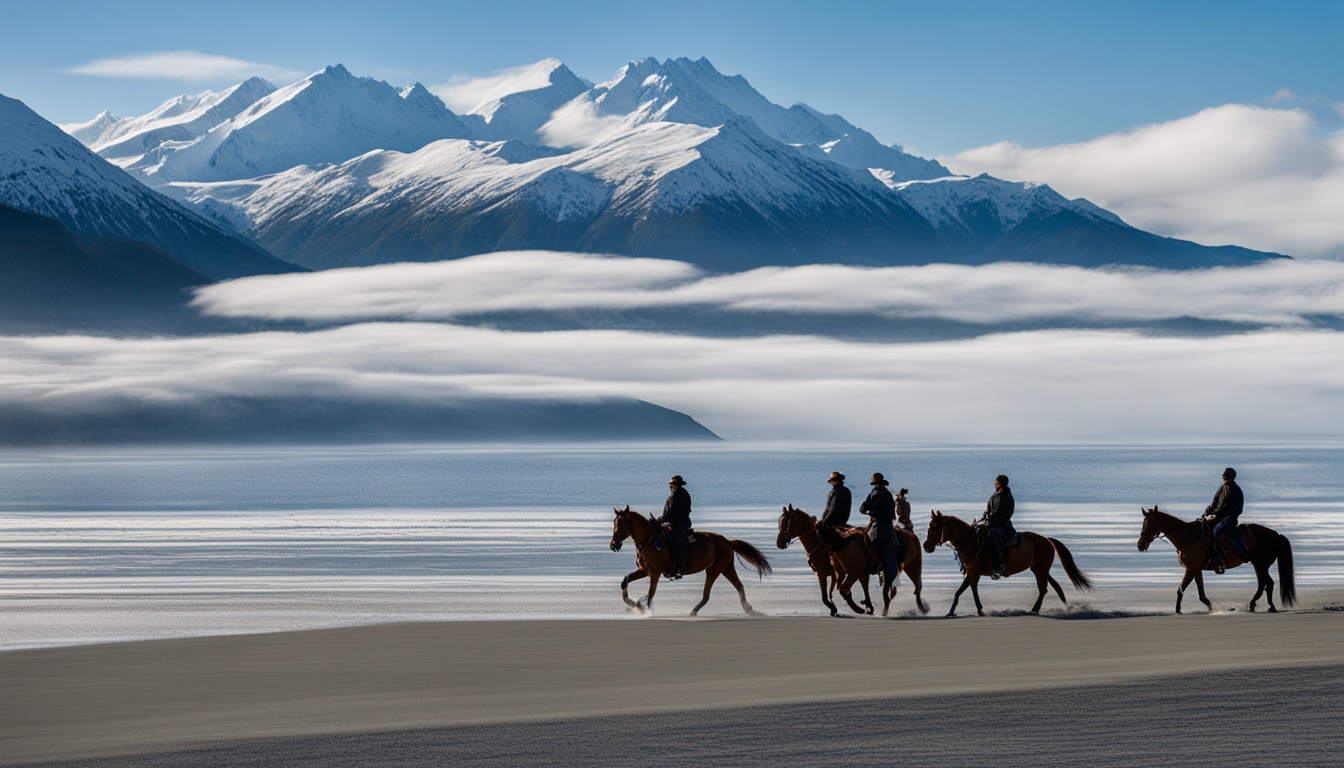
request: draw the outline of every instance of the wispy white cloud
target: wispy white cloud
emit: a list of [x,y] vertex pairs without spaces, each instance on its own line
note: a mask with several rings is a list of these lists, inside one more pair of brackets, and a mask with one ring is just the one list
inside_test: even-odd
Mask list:
[[552,57],[532,64],[506,69],[485,77],[455,76],[446,83],[429,87],[430,91],[439,96],[450,109],[460,113],[473,113],[485,108],[495,101],[510,94],[543,88],[550,84],[550,73],[562,63]]
[[564,148],[576,148],[590,146],[619,133],[629,127],[629,122],[625,116],[599,114],[595,106],[589,101],[577,100],[564,104],[553,112],[550,119],[537,131],[543,142],[549,146]]
[[[1007,179],[1045,181],[1068,197],[1083,197],[1114,211],[1139,228],[1212,245],[1233,244],[1305,257],[1344,257],[1344,217],[1339,216],[1339,200],[1344,199],[1344,131],[1322,136],[1321,126],[1310,110],[1227,105],[1169,122],[1144,126],[1081,143],[1035,148],[1004,142],[967,150],[939,160],[958,173],[987,173]],[[1275,96],[1280,101],[1298,98],[1289,91]]]
[[1248,267],[1182,271],[1084,269],[1076,267],[1004,263],[984,266],[936,265],[871,269],[830,265],[759,269],[731,275],[707,275],[681,262],[536,251],[501,253],[430,264],[400,264],[289,275],[253,277],[209,286],[199,291],[197,305],[208,313],[229,316],[333,322],[378,319],[448,319],[479,313],[520,310],[623,309],[703,306],[747,312],[764,310],[801,316],[818,313],[860,312],[898,318],[933,318],[988,325],[1023,321],[1141,323],[1182,318],[1282,326],[1306,325],[1313,315],[1344,315],[1344,264],[1331,261],[1278,260]]
[[99,59],[65,69],[68,73],[111,78],[142,79],[160,79],[192,82],[235,81],[257,76],[281,81],[301,77],[303,73],[271,65],[194,51],[172,51],[133,54]]
[[213,397],[328,397],[433,401],[471,395],[527,397],[632,396],[689,413],[723,436],[740,439],[1013,443],[1295,440],[1344,437],[1337,410],[1344,389],[1344,334],[1318,331],[1278,331],[1208,338],[1155,338],[1127,332],[1051,331],[1010,334],[936,344],[866,344],[803,336],[727,339],[617,331],[516,332],[426,323],[363,324],[312,332],[273,332],[214,337],[117,339],[82,337],[0,338],[0,402],[72,411],[98,403],[150,400],[208,403]]

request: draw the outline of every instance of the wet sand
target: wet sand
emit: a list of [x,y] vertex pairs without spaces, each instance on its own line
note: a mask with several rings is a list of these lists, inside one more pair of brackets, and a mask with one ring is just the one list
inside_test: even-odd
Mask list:
[[1209,765],[1230,756],[1243,765],[1339,765],[1344,738],[1344,612],[1091,618],[1003,617],[892,620],[803,618],[415,623],[276,634],[151,641],[0,653],[0,765],[767,765]]

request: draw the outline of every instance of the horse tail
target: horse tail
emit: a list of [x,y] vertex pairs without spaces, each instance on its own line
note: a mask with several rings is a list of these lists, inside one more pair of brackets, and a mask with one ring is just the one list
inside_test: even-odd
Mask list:
[[1047,539],[1060,557],[1060,561],[1066,573],[1074,587],[1081,590],[1088,590],[1092,588],[1092,583],[1089,577],[1080,570],[1076,564],[1071,553],[1063,543],[1053,538],[1047,537]]
[[759,577],[772,573],[772,568],[767,559],[758,549],[749,543],[741,540],[730,540],[729,544],[738,557],[756,569]]
[[1281,534],[1277,534],[1278,539],[1277,546],[1277,553],[1280,589],[1280,599],[1285,607],[1292,607],[1296,601],[1296,593],[1292,551],[1289,539]]

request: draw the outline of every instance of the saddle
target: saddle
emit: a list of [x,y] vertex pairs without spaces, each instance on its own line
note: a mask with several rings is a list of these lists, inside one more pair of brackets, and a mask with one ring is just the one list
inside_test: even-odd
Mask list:
[[[1022,539],[1022,535],[1011,524],[1006,526],[1000,526],[1006,530],[1002,543],[1005,552],[1010,548],[1020,543]],[[980,546],[983,548],[989,546],[988,535],[988,526],[980,526],[977,531]]]
[[843,548],[847,543],[850,532],[858,529],[848,525],[830,526],[823,526],[819,525],[817,528],[818,534],[830,551],[837,551]]
[[[882,559],[878,551],[876,542],[865,536],[870,548],[870,562],[868,571],[869,575],[874,575],[882,572]],[[888,547],[892,552],[898,564],[903,560],[901,547],[905,544],[902,534],[901,529],[897,529],[889,543]]]
[[[661,552],[668,542],[667,536],[672,532],[665,528],[654,538],[653,545],[655,551]],[[692,529],[687,536],[687,543],[688,547],[696,541],[695,531]]]
[[[1247,524],[1238,523],[1233,532],[1226,538],[1226,545],[1231,548],[1232,552],[1244,561],[1248,560],[1253,551],[1254,537]],[[1210,565],[1213,566],[1214,534],[1216,522],[1200,517],[1199,537],[1210,546]],[[1247,553],[1244,557],[1238,550],[1238,544],[1240,549]]]

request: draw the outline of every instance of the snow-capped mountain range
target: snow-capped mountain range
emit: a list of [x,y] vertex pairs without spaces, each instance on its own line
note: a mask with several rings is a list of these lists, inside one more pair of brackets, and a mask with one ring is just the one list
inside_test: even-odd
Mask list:
[[720,272],[763,265],[823,262],[878,264],[1020,260],[1085,264],[1123,263],[1181,267],[1252,261],[1273,255],[1229,247],[1213,249],[1143,233],[1086,200],[1068,200],[1042,184],[952,176],[943,166],[887,145],[840,117],[799,104],[786,108],[771,102],[740,76],[724,76],[706,59],[647,59],[626,64],[608,81],[591,85],[553,59],[520,70],[515,82],[501,82],[460,114],[420,83],[403,89],[332,66],[280,89],[254,79],[223,92],[178,97],[144,117],[119,119],[107,114],[65,130],[145,183],[247,236],[286,260],[311,268],[450,258],[508,249],[576,250],[683,259]]
[[0,204],[55,220],[76,235],[91,238],[116,238],[148,244],[168,253],[194,272],[213,279],[289,271],[295,268],[158,193],[100,157],[18,101],[0,96]]

